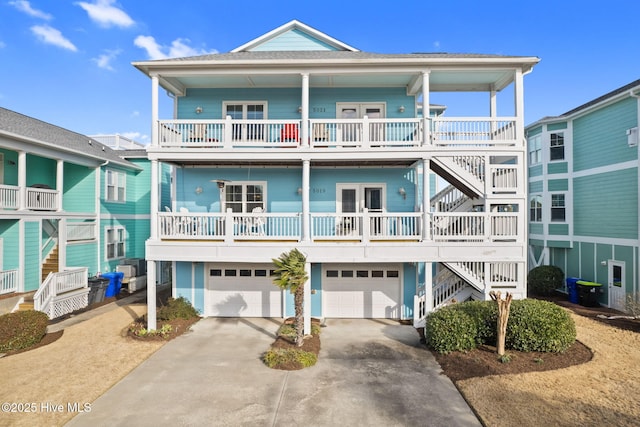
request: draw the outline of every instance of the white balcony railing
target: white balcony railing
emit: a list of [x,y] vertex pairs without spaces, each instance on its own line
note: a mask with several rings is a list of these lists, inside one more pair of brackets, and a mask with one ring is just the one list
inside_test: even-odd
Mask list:
[[[438,117],[432,119],[431,136],[434,144],[439,146],[466,145],[514,145],[516,138],[516,117],[500,118],[482,118],[468,117],[450,118]],[[522,145],[521,141],[518,145]]]
[[26,209],[37,210],[54,211],[58,209],[59,203],[59,194],[57,190],[42,188],[26,187]]
[[68,222],[66,228],[67,234],[66,238],[68,242],[91,240],[97,239],[97,228],[95,222],[88,222],[76,223]]
[[0,295],[9,293],[16,292],[18,288],[18,270],[17,269],[11,270],[0,271]]
[[[158,212],[158,234],[160,239],[181,240],[215,240],[228,242],[244,240],[258,241],[262,240],[277,241],[301,241],[303,218],[301,213],[191,213]],[[357,241],[366,242],[403,240],[420,241],[425,239],[423,231],[423,214],[418,212],[402,213],[364,212],[360,213],[310,213],[310,237],[315,241]],[[518,237],[518,213],[484,212],[448,213],[429,213],[430,233],[426,233],[435,241],[467,242],[492,241],[516,241]]]
[[4,185],[0,185],[0,209],[17,209],[19,206],[19,186]]

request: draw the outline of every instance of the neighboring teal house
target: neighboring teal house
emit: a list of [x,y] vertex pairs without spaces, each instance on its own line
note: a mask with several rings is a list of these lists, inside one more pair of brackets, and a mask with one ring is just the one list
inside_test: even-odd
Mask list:
[[529,245],[530,267],[547,264],[555,265],[563,269],[567,277],[576,277],[602,284],[599,300],[601,304],[620,310],[625,310],[625,295],[638,292],[639,273],[639,171],[638,138],[640,79],[556,117],[545,117],[527,127],[529,170]]
[[[122,258],[145,257],[144,241],[149,237],[150,169],[144,150],[130,151],[115,151],[91,138],[0,107],[0,293],[4,295],[37,291],[45,296],[35,305],[44,304],[53,311],[42,310],[57,316],[61,314],[60,310],[73,311],[86,305],[87,278],[105,270],[113,271]],[[43,291],[43,285],[55,287],[48,282],[57,283],[55,292]],[[54,309],[54,295],[66,308]],[[55,279],[46,279],[51,274]]]
[[[526,150],[523,121],[524,77],[540,60],[536,57],[442,53],[382,54],[364,52],[302,23],[293,20],[227,53],[133,63],[151,80],[152,142],[146,150],[151,164],[151,230],[147,243],[149,328],[156,328],[155,287],[158,262],[172,264],[173,296],[185,296],[205,316],[242,317],[279,317],[293,315],[292,297],[272,285],[272,259],[295,247],[306,254],[309,279],[305,287],[305,328],[309,329],[310,317],[335,317],[413,319],[419,325],[427,312],[454,299],[488,299],[492,290],[513,293],[516,298],[526,297],[527,249]],[[486,96],[487,112],[477,117],[446,117],[442,93],[456,93],[462,104],[481,93]],[[174,117],[159,117],[159,98],[167,93],[174,102]],[[170,182],[170,202],[160,187]],[[421,105],[432,107],[426,115],[418,111]],[[433,186],[442,180],[448,184],[441,189]],[[169,178],[164,165],[172,165]]]

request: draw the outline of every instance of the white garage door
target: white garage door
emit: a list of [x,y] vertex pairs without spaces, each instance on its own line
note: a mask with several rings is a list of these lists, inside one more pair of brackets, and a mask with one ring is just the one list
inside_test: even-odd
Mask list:
[[283,294],[281,290],[273,284],[270,275],[270,270],[274,267],[269,264],[263,266],[259,265],[230,265],[209,265],[208,270],[208,280],[205,315],[216,317],[282,317],[282,302]]
[[329,318],[382,318],[399,319],[401,306],[401,290],[400,265],[385,266],[375,265],[328,265],[323,268],[322,290],[323,302],[323,316]]

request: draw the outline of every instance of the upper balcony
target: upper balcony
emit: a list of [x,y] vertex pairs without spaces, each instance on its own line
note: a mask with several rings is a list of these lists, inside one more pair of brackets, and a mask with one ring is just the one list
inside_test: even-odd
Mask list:
[[[513,117],[489,118],[474,118],[470,117],[450,118],[441,117],[426,119],[417,118],[401,119],[396,118],[372,119],[365,117],[361,119],[309,119],[306,123],[302,120],[233,120],[229,116],[221,120],[158,120],[158,144],[161,148],[236,149],[250,148],[255,149],[291,148],[332,149],[354,148],[359,149],[423,149],[428,146],[435,149],[450,148],[487,148],[522,147],[524,141],[517,139],[516,126],[517,120]],[[304,125],[306,132],[301,132]]]
[[36,211],[57,211],[61,204],[59,191],[41,186],[35,185],[31,187],[22,187],[10,185],[0,185],[0,209],[5,210],[16,210],[21,208],[20,203],[21,196],[24,200],[24,209]]

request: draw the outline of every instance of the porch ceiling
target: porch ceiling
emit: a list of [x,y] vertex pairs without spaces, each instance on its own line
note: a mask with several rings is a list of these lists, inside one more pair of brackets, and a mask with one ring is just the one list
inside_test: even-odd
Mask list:
[[[200,159],[194,160],[182,160],[173,162],[174,164],[187,167],[246,167],[267,167],[271,168],[276,167],[285,167],[289,168],[294,167],[302,167],[301,161],[288,160],[263,162],[231,161],[222,161],[214,160],[208,161]],[[353,161],[311,161],[311,167],[333,168],[331,167],[340,168],[347,167],[351,168],[364,167],[410,167],[416,164],[414,160],[399,159],[397,160],[363,160],[355,162]]]

